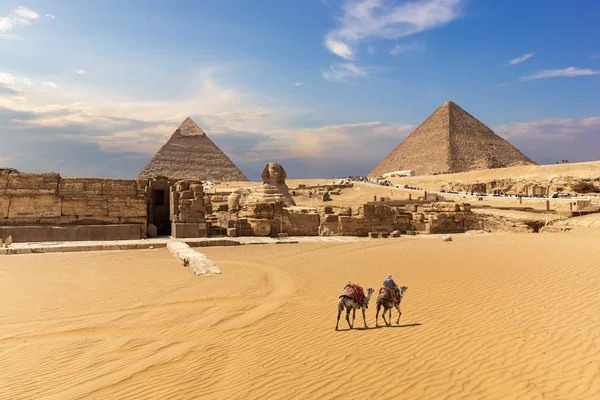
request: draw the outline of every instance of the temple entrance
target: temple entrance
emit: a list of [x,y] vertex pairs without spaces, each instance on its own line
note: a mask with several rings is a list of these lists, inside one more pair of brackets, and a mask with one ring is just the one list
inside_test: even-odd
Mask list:
[[151,191],[152,205],[152,222],[157,228],[157,232],[158,236],[169,236],[171,233],[170,208],[170,188],[167,181],[153,181],[150,187]]

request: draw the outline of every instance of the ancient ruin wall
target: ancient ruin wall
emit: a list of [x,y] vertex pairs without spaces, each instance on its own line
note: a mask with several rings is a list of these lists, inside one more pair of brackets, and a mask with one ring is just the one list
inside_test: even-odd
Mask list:
[[15,242],[24,242],[80,240],[102,240],[135,239],[145,237],[147,221],[146,199],[138,195],[136,180],[84,178],[64,178],[55,173],[23,173],[10,169],[2,169],[0,173],[0,236],[5,240],[10,234]]

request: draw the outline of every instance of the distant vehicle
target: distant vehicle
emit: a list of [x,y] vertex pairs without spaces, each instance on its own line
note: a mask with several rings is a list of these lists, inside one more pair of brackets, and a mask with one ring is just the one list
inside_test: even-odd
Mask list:
[[554,192],[552,196],[552,198],[559,198],[559,194],[558,192]]

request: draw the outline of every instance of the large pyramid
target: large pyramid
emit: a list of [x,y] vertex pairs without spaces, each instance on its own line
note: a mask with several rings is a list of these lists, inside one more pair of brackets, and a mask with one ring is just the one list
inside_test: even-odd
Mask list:
[[414,170],[417,175],[429,175],[437,173],[455,173],[481,169],[498,168],[532,164],[536,164],[513,146],[452,101],[445,103],[432,114],[381,162],[367,176],[380,176],[386,173],[401,170]]
[[136,179],[148,179],[158,176],[164,176],[174,179],[181,179],[219,181],[248,181],[248,179],[232,161],[208,138],[206,134],[189,116],[175,131],[168,141],[142,170],[138,175]]

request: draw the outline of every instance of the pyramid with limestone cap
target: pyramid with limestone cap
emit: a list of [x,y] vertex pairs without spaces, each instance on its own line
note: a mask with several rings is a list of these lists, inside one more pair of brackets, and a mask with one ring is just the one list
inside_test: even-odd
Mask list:
[[401,170],[414,170],[417,175],[429,175],[439,173],[455,173],[475,170],[536,164],[517,149],[459,106],[450,101],[445,103],[432,114],[367,175],[372,177],[381,176],[386,173]]
[[142,170],[138,175],[136,179],[148,179],[159,176],[165,176],[172,179],[183,179],[209,181],[248,181],[248,179],[234,163],[210,140],[206,134],[189,116],[175,131],[168,141]]

